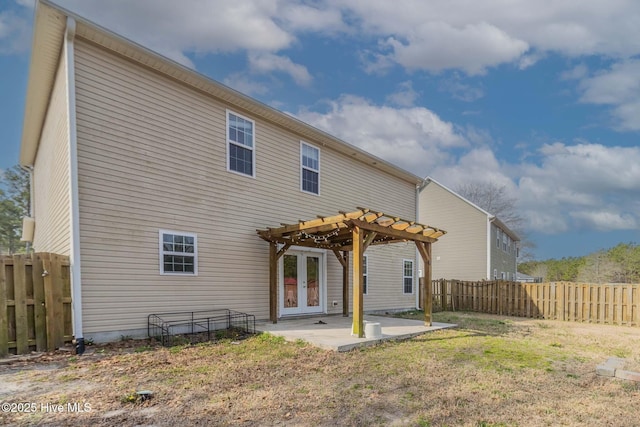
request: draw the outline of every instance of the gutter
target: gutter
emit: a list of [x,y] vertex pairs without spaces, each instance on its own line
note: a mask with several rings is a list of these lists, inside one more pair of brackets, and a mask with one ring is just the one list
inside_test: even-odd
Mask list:
[[83,334],[81,278],[80,247],[80,241],[78,172],[76,116],[74,46],[74,40],[76,33],[76,21],[68,16],[64,42],[64,49],[66,64],[68,119],[70,162],[70,196],[71,204],[70,208],[71,234],[70,263],[71,269],[72,305],[73,330],[76,346],[76,354],[84,354],[85,346]]

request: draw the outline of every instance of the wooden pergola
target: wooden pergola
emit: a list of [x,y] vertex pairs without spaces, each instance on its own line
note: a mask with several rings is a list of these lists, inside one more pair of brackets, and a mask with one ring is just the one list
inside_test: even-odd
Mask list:
[[365,208],[359,208],[353,212],[341,212],[337,215],[327,217],[319,216],[315,219],[300,221],[296,224],[281,224],[281,227],[256,230],[259,236],[270,243],[269,291],[270,299],[270,319],[273,323],[277,322],[278,259],[292,246],[318,248],[333,251],[343,268],[343,316],[349,316],[349,252],[353,252],[353,334],[363,338],[363,254],[369,246],[414,241],[424,263],[425,290],[422,294],[426,325],[431,326],[431,299],[431,244],[447,232],[437,228]]

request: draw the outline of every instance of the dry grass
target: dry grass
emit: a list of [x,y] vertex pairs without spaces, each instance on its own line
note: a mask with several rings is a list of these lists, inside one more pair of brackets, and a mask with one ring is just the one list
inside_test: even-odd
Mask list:
[[[86,356],[56,355],[20,365],[0,366],[0,399],[4,402],[35,402],[39,409],[34,413],[0,413],[0,425],[296,425],[521,426],[637,425],[640,411],[640,389],[636,383],[597,377],[594,368],[612,355],[640,362],[640,328],[614,327],[469,314],[438,313],[436,321],[458,323],[461,328],[436,332],[414,339],[341,354],[313,348],[301,342],[289,343],[269,335],[261,335],[239,342],[226,341],[189,347],[159,348],[138,342],[128,342],[128,347],[108,346]],[[40,404],[89,403],[90,412],[48,414]],[[134,394],[138,390],[153,390],[153,398],[143,402]]]

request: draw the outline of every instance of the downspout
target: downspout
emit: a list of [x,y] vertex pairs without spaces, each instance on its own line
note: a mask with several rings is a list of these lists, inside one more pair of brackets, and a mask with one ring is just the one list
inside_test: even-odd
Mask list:
[[82,324],[82,303],[81,280],[80,245],[78,170],[76,117],[75,81],[74,48],[74,39],[76,32],[76,22],[72,17],[67,17],[67,25],[64,44],[64,49],[66,61],[68,120],[70,157],[70,189],[71,213],[70,217],[71,235],[70,261],[71,269],[72,304],[73,330],[77,354],[83,354],[85,350]]

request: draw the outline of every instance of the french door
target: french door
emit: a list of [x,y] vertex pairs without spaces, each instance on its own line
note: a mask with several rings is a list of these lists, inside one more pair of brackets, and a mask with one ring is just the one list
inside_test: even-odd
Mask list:
[[282,315],[322,313],[324,309],[324,254],[319,252],[295,251],[290,250],[282,256],[280,288],[280,311]]

